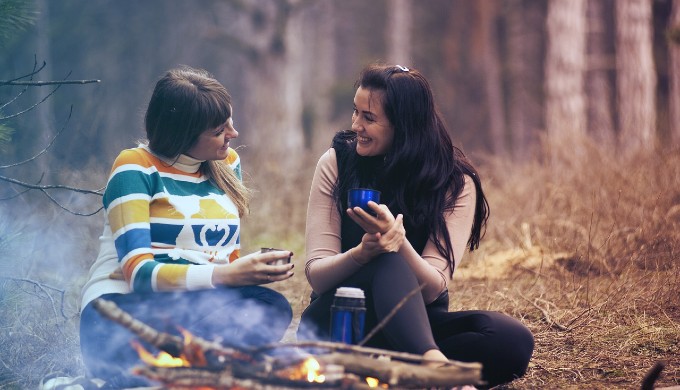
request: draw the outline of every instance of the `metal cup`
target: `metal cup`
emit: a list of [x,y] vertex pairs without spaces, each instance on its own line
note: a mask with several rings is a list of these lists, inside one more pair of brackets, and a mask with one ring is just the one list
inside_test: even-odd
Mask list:
[[[286,259],[278,259],[267,264],[274,265],[282,265],[290,263],[291,259],[291,255]],[[262,248],[261,249],[261,253],[265,253],[273,251],[285,251],[282,249],[272,248],[268,247],[264,247]]]
[[350,208],[359,207],[371,214],[375,214],[368,206],[368,201],[373,201],[379,204],[381,192],[376,190],[365,188],[353,188],[348,191],[348,207]]

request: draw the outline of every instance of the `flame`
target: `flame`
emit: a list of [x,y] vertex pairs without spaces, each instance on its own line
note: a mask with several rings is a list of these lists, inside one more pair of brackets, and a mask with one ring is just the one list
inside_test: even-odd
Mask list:
[[163,351],[160,352],[155,356],[148,351],[138,342],[133,340],[132,343],[133,348],[137,351],[141,360],[147,364],[154,366],[161,367],[177,367],[190,366],[189,362],[185,359],[181,357],[175,357]]
[[133,340],[132,345],[139,355],[140,359],[148,365],[160,367],[201,367],[207,365],[207,360],[201,349],[191,344],[193,336],[187,329],[178,328],[182,334],[184,347],[183,352],[179,357],[175,357],[163,351],[160,352],[155,356],[148,351],[139,343]]
[[289,379],[294,380],[301,380],[305,379],[311,383],[323,383],[326,379],[324,375],[320,373],[321,367],[320,363],[312,357],[308,357],[308,358],[298,365],[293,371],[289,372]]
[[388,388],[389,386],[385,383],[380,383],[380,381],[376,378],[370,377],[366,377],[366,381],[369,387],[372,388],[380,387],[383,388]]
[[321,366],[317,360],[311,357],[303,361],[303,370],[306,370],[307,374],[307,381],[311,383],[314,382],[319,383],[323,383],[325,380],[325,376],[320,374],[320,370]]

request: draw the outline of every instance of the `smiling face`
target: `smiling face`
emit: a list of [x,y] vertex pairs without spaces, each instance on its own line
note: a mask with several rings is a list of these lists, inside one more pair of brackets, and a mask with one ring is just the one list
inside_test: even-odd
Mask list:
[[359,155],[364,156],[377,156],[386,154],[391,148],[394,137],[394,129],[383,110],[383,104],[384,92],[381,90],[373,90],[359,87],[355,95],[351,130],[357,134],[357,145],[356,150]]
[[230,139],[236,138],[239,134],[234,127],[233,119],[230,116],[225,123],[215,128],[207,130],[200,134],[196,142],[185,154],[199,160],[223,160],[227,158]]

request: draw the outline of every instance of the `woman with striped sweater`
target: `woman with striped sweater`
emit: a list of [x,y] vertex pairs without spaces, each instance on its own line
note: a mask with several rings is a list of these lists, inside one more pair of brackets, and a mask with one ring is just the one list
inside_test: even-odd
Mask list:
[[226,89],[207,72],[183,66],[167,72],[156,84],[145,115],[146,141],[138,147],[122,151],[114,162],[103,199],[106,221],[98,258],[91,268],[89,278],[83,289],[80,331],[83,360],[90,375],[105,380],[110,389],[146,385],[145,379],[131,375],[128,369],[141,363],[130,343],[134,336],[124,328],[104,318],[93,308],[92,300],[101,298],[112,301],[136,318],[161,331],[177,333],[180,328],[207,339],[238,346],[279,341],[293,317],[289,302],[279,293],[259,285],[285,280],[293,276],[292,263],[273,265],[277,260],[290,258],[290,251],[257,252],[242,257],[240,251],[240,217],[247,212],[249,192],[242,182],[239,156],[228,142],[238,136],[233,120],[231,98]]

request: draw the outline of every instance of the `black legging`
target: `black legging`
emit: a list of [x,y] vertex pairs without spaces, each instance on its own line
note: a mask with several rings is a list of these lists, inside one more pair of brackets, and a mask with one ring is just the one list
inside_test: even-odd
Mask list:
[[[449,359],[466,362],[479,362],[483,365],[482,378],[490,386],[507,382],[524,375],[533,351],[534,342],[532,334],[522,323],[501,313],[488,311],[474,311],[448,312],[448,293],[444,292],[436,301],[426,306],[420,293],[409,298],[396,314],[366,345],[378,348],[421,354],[433,348],[439,348]],[[388,253],[379,256],[337,286],[357,287],[363,289],[366,295],[366,318],[365,329],[366,335],[407,295],[419,286],[413,273],[403,257],[395,253]],[[330,323],[330,309],[335,292],[335,287],[314,299],[303,313],[298,332],[298,339],[328,339]]]

